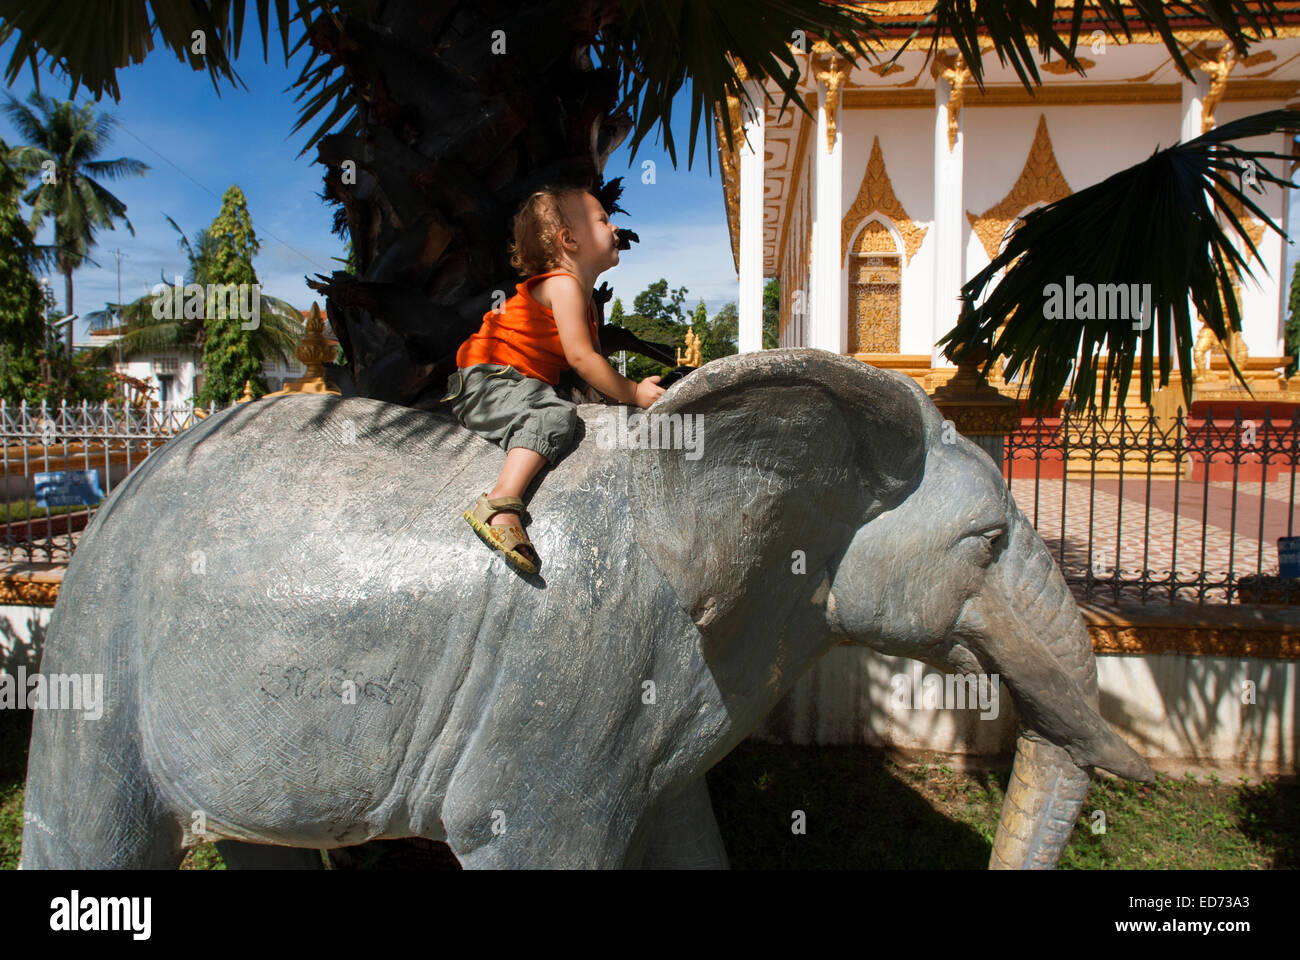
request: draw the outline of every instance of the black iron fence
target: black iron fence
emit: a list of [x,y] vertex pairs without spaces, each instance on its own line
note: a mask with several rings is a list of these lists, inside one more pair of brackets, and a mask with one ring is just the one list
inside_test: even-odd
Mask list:
[[[1294,580],[1281,577],[1277,540],[1296,535],[1296,471],[1300,464],[1300,410],[1285,418],[1209,409],[1190,415],[1099,418],[1096,414],[1028,417],[1004,445],[1003,472],[1015,498],[1049,547],[1078,598],[1091,602],[1300,602]],[[88,483],[72,492],[98,491],[107,497],[129,472],[168,439],[212,412],[186,404],[137,409],[104,404],[54,407],[0,404],[0,560],[60,562],[69,559],[98,502],[55,506],[55,499],[68,499],[68,478]]]
[[1027,418],[1005,444],[1003,471],[1014,497],[1052,551],[1077,598],[1092,602],[1151,601],[1211,603],[1300,602],[1296,581],[1280,576],[1278,539],[1295,535],[1296,468],[1300,463],[1300,407],[1287,418],[1272,417],[1266,407],[1258,418],[1207,407],[1203,413],[1178,414],[1162,419],[1152,414],[1100,417],[1095,413]]
[[108,496],[130,471],[167,440],[217,409],[213,406],[196,409],[192,402],[139,408],[115,404],[46,405],[8,404],[0,399],[0,562],[58,562],[70,559],[81,532],[87,526],[102,498]]

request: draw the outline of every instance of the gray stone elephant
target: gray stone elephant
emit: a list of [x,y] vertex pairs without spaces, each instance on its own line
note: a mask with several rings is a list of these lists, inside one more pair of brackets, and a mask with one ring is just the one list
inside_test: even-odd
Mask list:
[[[460,514],[495,479],[505,454],[445,416],[359,398],[299,396],[252,402],[212,416],[151,455],[101,507],[69,567],[51,622],[42,671],[105,675],[103,717],[53,710],[36,712],[27,782],[22,867],[174,867],[199,836],[214,837],[233,864],[319,866],[317,850],[410,835],[445,841],[466,868],[726,866],[703,775],[751,732],[813,662],[844,640],[962,673],[996,673],[1013,695],[1023,726],[991,867],[1052,867],[1076,820],[1094,765],[1128,778],[1151,779],[1150,767],[1101,719],[1090,639],[1060,573],[986,454],[948,430],[928,397],[908,379],[822,350],[783,349],[719,359],[669,389],[624,444],[617,406],[581,405],[577,446],[531,490],[529,531],[545,563],[538,577],[519,576],[477,539]],[[673,414],[696,429],[675,437]]]

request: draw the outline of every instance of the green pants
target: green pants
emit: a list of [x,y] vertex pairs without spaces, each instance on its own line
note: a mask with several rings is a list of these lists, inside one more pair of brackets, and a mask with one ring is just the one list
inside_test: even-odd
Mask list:
[[520,446],[542,453],[553,466],[572,444],[577,420],[576,405],[560,396],[557,388],[541,380],[526,376],[508,365],[479,364],[457,370],[448,380],[448,394],[442,401],[451,401],[451,410],[462,425],[507,450]]

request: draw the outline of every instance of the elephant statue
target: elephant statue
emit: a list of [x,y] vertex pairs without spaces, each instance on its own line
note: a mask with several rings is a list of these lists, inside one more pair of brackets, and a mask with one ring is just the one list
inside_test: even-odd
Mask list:
[[581,404],[574,448],[528,490],[531,536],[547,564],[538,576],[519,575],[480,542],[460,514],[496,478],[505,453],[444,415],[356,397],[291,396],[246,403],[213,415],[152,454],[100,507],[72,560],[52,615],[42,671],[104,675],[103,715],[37,710],[29,756],[22,868],[159,868],[179,865],[186,847],[213,838],[232,866],[320,866],[319,850],[407,836],[445,842],[465,868],[726,867],[703,775],[750,733],[816,659],[843,641],[966,674],[997,674],[1013,695],[1021,723],[1012,778],[989,866],[996,868],[1052,868],[1077,818],[1094,767],[1148,781],[1152,770],[1099,716],[1096,669],[1088,633],[1060,572],[986,453],[949,430],[927,395],[908,378],[825,351],[797,347],[717,359],[671,387],[637,423],[625,406]]

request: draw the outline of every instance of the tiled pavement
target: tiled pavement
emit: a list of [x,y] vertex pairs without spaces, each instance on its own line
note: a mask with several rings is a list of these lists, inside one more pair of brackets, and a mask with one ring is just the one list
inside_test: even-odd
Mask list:
[[[1090,557],[1094,579],[1105,581],[1115,576],[1116,565],[1121,579],[1138,579],[1144,567],[1154,579],[1168,578],[1172,569],[1180,581],[1194,580],[1204,568],[1211,582],[1257,573],[1278,573],[1276,538],[1300,531],[1300,517],[1292,503],[1290,474],[1264,487],[1259,482],[1238,484],[1234,514],[1232,484],[1161,480],[1151,480],[1149,511],[1146,480],[1125,479],[1122,491],[1117,479],[1098,479],[1091,493],[1087,479],[1039,481],[1036,512],[1034,479],[1012,479],[1012,496],[1037,529],[1069,579],[1085,579]],[[1093,590],[1089,601],[1107,606],[1114,593],[1107,587]],[[1224,588],[1206,591],[1206,602],[1224,602]],[[1194,588],[1180,589],[1178,599],[1196,600],[1198,591]],[[1071,583],[1079,600],[1086,596],[1083,583]],[[1168,600],[1169,587],[1148,595]],[[1124,591],[1128,599],[1140,599],[1136,588]],[[1062,545],[1062,507],[1064,502],[1064,545]]]

